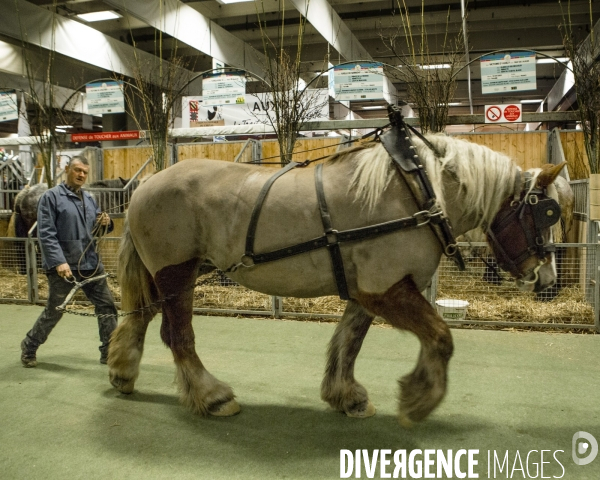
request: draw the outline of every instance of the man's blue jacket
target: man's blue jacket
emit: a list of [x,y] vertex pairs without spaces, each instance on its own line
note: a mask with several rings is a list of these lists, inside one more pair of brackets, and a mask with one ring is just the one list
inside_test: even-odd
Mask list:
[[[51,270],[64,263],[68,263],[72,270],[94,270],[100,263],[95,246],[90,244],[93,240],[92,232],[97,216],[101,211],[95,201],[89,193],[81,190],[83,201],[79,196],[68,189],[64,183],[47,190],[39,200],[37,217],[38,227],[38,237],[40,241],[42,256],[42,266],[47,271]],[[107,233],[113,230],[114,226],[111,220]]]

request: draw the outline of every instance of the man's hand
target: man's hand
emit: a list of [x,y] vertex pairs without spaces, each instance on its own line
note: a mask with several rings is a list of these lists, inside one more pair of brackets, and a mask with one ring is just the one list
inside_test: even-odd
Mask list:
[[111,221],[109,215],[105,212],[101,212],[103,213],[98,214],[96,218],[96,223],[102,226],[109,226]]
[[69,266],[68,263],[64,263],[56,267],[56,270],[58,274],[61,278],[68,279],[72,277],[73,277],[73,275]]

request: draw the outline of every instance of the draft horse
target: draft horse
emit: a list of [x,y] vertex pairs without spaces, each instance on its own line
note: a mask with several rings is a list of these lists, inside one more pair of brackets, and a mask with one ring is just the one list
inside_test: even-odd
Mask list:
[[[421,349],[415,369],[400,380],[399,421],[406,426],[425,418],[444,398],[447,384],[447,369],[454,347],[449,327],[421,294],[433,277],[444,249],[429,224],[433,217],[421,211],[395,162],[378,140],[334,154],[319,168],[293,168],[272,183],[256,217],[254,205],[273,172],[260,167],[213,160],[186,160],[156,174],[133,193],[119,256],[119,274],[123,311],[130,311],[112,335],[108,359],[110,383],[122,393],[132,393],[138,375],[147,326],[160,307],[162,313],[161,338],[173,353],[181,402],[195,413],[228,416],[241,411],[231,387],[209,374],[196,353],[192,320],[194,283],[206,262],[226,272],[235,282],[268,295],[310,297],[339,294],[330,252],[337,248],[343,265],[349,301],[329,345],[320,397],[332,407],[352,417],[367,417],[376,413],[365,388],[354,378],[354,364],[373,317],[380,316],[397,329],[410,331],[420,339]],[[414,136],[411,147],[434,188],[437,205],[457,235],[483,225],[488,231],[501,266],[509,270],[522,290],[539,291],[553,284],[556,278],[549,230],[560,214],[552,184],[563,165],[522,172],[509,158],[484,147],[442,135],[426,135],[426,142]],[[342,233],[374,225],[386,225],[407,217],[411,226],[356,241]],[[324,223],[319,195],[326,199],[328,221],[333,227],[327,235],[326,248],[299,250],[291,247],[301,243],[309,247],[313,239],[323,239]],[[286,252],[296,253],[263,263],[256,261],[262,252]],[[320,169],[322,191],[315,187],[315,174]],[[255,249],[248,253],[249,237]],[[249,228],[253,216],[257,224]]]

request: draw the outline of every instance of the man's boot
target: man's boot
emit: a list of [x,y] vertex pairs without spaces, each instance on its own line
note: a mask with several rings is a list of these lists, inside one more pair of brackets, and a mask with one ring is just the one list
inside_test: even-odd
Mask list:
[[21,362],[25,368],[32,368],[37,366],[36,351],[29,350],[26,345],[25,340],[21,341]]

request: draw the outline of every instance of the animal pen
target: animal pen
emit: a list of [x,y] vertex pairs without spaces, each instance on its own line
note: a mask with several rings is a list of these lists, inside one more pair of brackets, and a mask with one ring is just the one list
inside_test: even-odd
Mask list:
[[[490,283],[489,266],[484,257],[472,253],[485,244],[459,244],[468,267],[462,273],[447,259],[443,258],[430,288],[424,293],[432,304],[441,299],[466,300],[469,304],[465,320],[448,320],[449,324],[521,328],[526,327],[583,330],[600,330],[599,316],[600,302],[598,290],[600,261],[596,222],[589,221],[588,181],[585,177],[581,132],[555,132],[539,132],[459,135],[467,140],[485,145],[510,156],[524,169],[540,166],[546,162],[558,163],[564,158],[568,162],[572,188],[575,194],[574,225],[565,242],[557,244],[557,261],[558,284],[549,291],[538,294],[520,292],[506,274]],[[334,296],[306,299],[271,297],[240,287],[218,271],[198,278],[195,289],[195,312],[201,314],[222,314],[301,318],[333,321],[341,316],[346,303]],[[116,230],[100,241],[99,248],[107,273],[116,274],[118,249],[124,218],[124,205],[128,203],[133,183],[152,170],[149,147],[113,148],[102,149],[96,169],[103,174],[97,178],[125,178],[130,182],[122,188],[92,189],[98,200],[113,217]],[[43,303],[47,297],[46,277],[41,270],[37,239],[30,234],[29,238],[15,238],[8,236],[9,211],[5,208],[0,227],[0,300],[10,302]],[[208,143],[180,143],[172,146],[171,161],[184,161],[190,158],[205,157],[247,163],[264,163],[259,168],[278,168],[278,144],[274,141],[247,140],[242,142]],[[339,147],[339,139],[329,137],[299,139],[294,160],[315,159],[335,152]],[[112,276],[108,282],[118,303],[120,297],[117,280]],[[75,309],[86,309],[84,297],[77,295]]]

